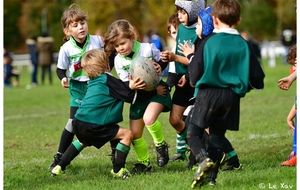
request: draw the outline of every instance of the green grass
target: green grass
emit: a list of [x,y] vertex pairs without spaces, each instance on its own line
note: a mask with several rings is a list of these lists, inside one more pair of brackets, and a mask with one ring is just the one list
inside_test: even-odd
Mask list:
[[[156,164],[156,153],[152,140],[147,130],[144,131],[149,150],[154,172],[148,175],[137,175],[127,180],[113,179],[110,174],[111,166],[110,157],[106,156],[110,153],[109,145],[105,146],[99,150],[93,147],[87,148],[68,166],[64,175],[55,177],[51,176],[47,169],[52,161],[53,156],[57,150],[61,132],[67,121],[69,114],[69,98],[68,91],[62,88],[58,79],[51,85],[40,86],[26,90],[25,86],[31,81],[28,71],[24,69],[21,75],[21,86],[10,89],[4,88],[4,190],[29,189],[35,190],[48,189],[71,189],[75,190],[90,189],[104,189],[127,190],[131,189],[144,190],[170,189],[175,190],[189,189],[195,172],[187,170],[187,162],[179,162],[169,163],[165,168],[159,168]],[[235,148],[244,167],[243,172],[220,172],[217,179],[218,189],[230,190],[269,189],[276,186],[277,189],[283,189],[282,185],[288,185],[293,187],[287,189],[296,189],[296,167],[280,167],[279,163],[285,160],[291,149],[293,137],[286,123],[286,117],[295,99],[295,83],[289,91],[282,91],[277,86],[277,80],[289,74],[289,67],[278,63],[274,69],[264,65],[265,77],[265,88],[262,92],[252,91],[241,100],[240,132],[227,132],[227,136]],[[175,151],[175,131],[168,122],[168,113],[162,113],[159,119],[163,125],[163,129],[166,141],[171,145],[169,152],[171,157]],[[136,156],[132,147],[127,159],[127,166],[130,170],[136,161]],[[124,120],[120,125],[128,128],[128,103],[124,110]],[[206,186],[202,189],[211,189]],[[265,184],[265,188],[260,187]]]

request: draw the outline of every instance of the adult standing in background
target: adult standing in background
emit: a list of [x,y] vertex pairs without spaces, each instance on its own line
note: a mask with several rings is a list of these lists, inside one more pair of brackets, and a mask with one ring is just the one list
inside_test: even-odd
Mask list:
[[31,38],[27,39],[26,38],[26,43],[29,51],[31,63],[32,63],[32,70],[31,85],[30,83],[29,87],[33,86],[37,86],[38,82],[37,80],[38,64],[38,55],[36,51],[36,37]]
[[44,85],[46,72],[48,74],[49,80],[49,84],[52,84],[52,77],[51,66],[53,62],[53,56],[54,50],[53,46],[54,40],[53,38],[48,36],[45,34],[43,34],[42,37],[38,37],[37,40],[37,48],[36,50],[38,54],[38,62],[42,69],[41,80],[42,85]]

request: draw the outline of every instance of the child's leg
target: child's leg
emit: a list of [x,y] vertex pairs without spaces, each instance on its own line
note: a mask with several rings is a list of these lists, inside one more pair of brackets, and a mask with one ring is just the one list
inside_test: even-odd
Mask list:
[[120,139],[120,142],[117,144],[114,158],[113,167],[113,171],[114,173],[118,173],[122,168],[125,168],[125,162],[128,154],[130,150],[130,146],[132,141],[133,136],[131,131],[127,129],[120,127],[118,132],[117,134],[113,140],[118,139]]
[[239,163],[239,159],[237,154],[229,140],[225,137],[224,139],[223,146],[223,150],[226,155],[227,159],[226,163],[226,167],[222,170],[224,171],[229,170],[237,170],[235,169],[241,170],[242,168],[241,164]]
[[83,149],[84,147],[83,143],[82,145],[78,140],[75,140],[68,148],[60,159],[60,160],[56,166],[51,170],[51,173],[54,175],[60,175],[71,162]]
[[166,142],[165,143],[163,134],[162,130],[162,126],[161,123],[157,120],[158,116],[162,111],[165,107],[161,104],[156,102],[151,102],[147,107],[146,111],[145,111],[143,119],[147,128],[153,139],[156,146],[157,156],[157,163],[159,167],[163,167],[164,166],[168,163],[169,159],[168,150],[168,146]]
[[138,162],[143,164],[143,165],[147,166],[150,164],[149,159],[149,157],[148,148],[144,139],[142,135],[143,134],[144,124],[143,120],[141,119],[137,120],[130,120],[130,130],[132,131],[133,135],[133,139],[132,143],[135,151],[138,158]]
[[79,107],[70,107],[70,118],[67,123],[65,127],[62,132],[59,145],[57,152],[54,156],[54,158],[49,168],[50,171],[57,165],[60,159],[66,150],[72,142],[75,134],[74,133],[72,125],[72,122],[75,114],[78,108]]
[[[185,159],[186,157],[187,146],[186,137],[187,129],[185,123],[183,119],[183,114],[186,108],[186,107],[181,106],[173,104],[172,107],[172,109],[170,113],[170,123],[172,126],[176,131],[176,153],[172,156],[171,160]],[[180,156],[180,157],[177,156],[181,155]]]

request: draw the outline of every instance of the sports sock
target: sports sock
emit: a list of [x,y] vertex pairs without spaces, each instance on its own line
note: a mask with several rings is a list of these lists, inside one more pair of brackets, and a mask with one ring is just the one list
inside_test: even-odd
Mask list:
[[142,163],[147,166],[149,165],[149,157],[148,148],[145,141],[143,137],[141,137],[141,138],[133,140],[132,143],[137,156],[138,157],[138,161],[141,163]]
[[240,165],[238,157],[235,151],[236,150],[233,150],[231,151],[227,153],[226,152],[227,160],[227,164],[232,164],[236,167],[238,167]]
[[67,149],[72,142],[74,137],[74,134],[70,132],[64,128],[63,132],[62,133],[59,146],[58,151],[58,152],[63,154]]
[[295,157],[297,154],[297,126],[296,121],[294,127],[295,127],[294,131],[294,135],[292,136],[294,136],[293,139],[293,149]]
[[124,167],[125,167],[125,162],[128,154],[130,150],[130,147],[121,143],[118,143],[117,148],[116,146],[115,156],[113,164],[113,169],[114,173],[120,172],[119,171],[120,169]]
[[176,139],[176,153],[181,153],[184,158],[185,156],[185,154],[187,150],[186,136],[187,132],[187,128],[184,128],[184,129],[181,134],[177,134]]
[[162,126],[161,124],[157,119],[154,123],[154,124],[148,126],[146,125],[147,128],[149,132],[153,139],[156,146],[160,146],[163,145],[164,139],[164,137],[162,131]]
[[66,166],[68,166],[75,157],[82,151],[84,147],[82,147],[78,140],[75,140],[68,148],[63,155],[60,160],[58,164],[58,165],[62,167],[62,170],[65,170]]

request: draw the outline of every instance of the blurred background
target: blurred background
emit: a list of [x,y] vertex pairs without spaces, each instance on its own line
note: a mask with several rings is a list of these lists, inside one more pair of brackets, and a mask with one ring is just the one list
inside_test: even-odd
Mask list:
[[[10,51],[17,53],[28,53],[25,42],[26,38],[34,38],[42,35],[42,33],[46,32],[55,39],[54,45],[56,52],[63,43],[63,33],[60,18],[64,9],[73,3],[80,5],[81,9],[88,14],[89,34],[99,33],[103,35],[108,27],[114,20],[122,18],[128,19],[136,28],[142,42],[143,36],[150,30],[154,30],[166,43],[168,36],[166,25],[168,17],[176,11],[174,4],[175,0],[129,0],[127,1],[119,0],[23,0],[4,0],[4,47]],[[296,12],[295,8],[296,0],[238,0],[242,7],[242,23],[236,28],[240,31],[247,31],[251,37],[261,44],[265,45],[268,41],[280,41],[280,37],[284,29],[289,28],[295,35],[296,27]],[[214,0],[207,0],[208,5],[212,4]],[[274,43],[275,47],[282,44]]]
[[[10,52],[13,57],[13,67],[21,72],[25,69],[35,75],[40,64],[33,61],[35,55],[29,40],[44,36],[51,37],[53,42],[53,61],[51,73],[55,70],[58,52],[60,47],[63,43],[63,32],[60,20],[64,10],[74,3],[78,4],[83,11],[88,14],[88,19],[89,33],[104,36],[107,29],[112,22],[118,19],[127,19],[137,30],[139,37],[139,41],[145,42],[150,31],[155,33],[158,37],[162,45],[161,50],[170,49],[174,44],[167,31],[167,20],[176,11],[175,4],[175,0],[128,0],[126,1],[120,0],[17,0],[4,0],[4,51]],[[286,57],[289,47],[296,42],[296,0],[238,0],[242,8],[241,19],[241,23],[237,28],[243,37],[252,44],[259,59],[265,62],[271,67],[275,67],[278,61],[286,65]],[[207,6],[212,5],[215,0],[207,0]]]

